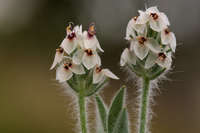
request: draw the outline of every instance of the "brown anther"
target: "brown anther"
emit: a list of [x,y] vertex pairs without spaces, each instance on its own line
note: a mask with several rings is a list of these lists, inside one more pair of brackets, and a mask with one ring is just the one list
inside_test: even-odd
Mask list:
[[138,36],[138,42],[143,45],[144,43],[147,39],[144,37],[140,36],[139,38]]
[[71,22],[69,22],[69,24],[66,28],[66,32],[69,33],[73,31],[73,26],[75,25]]
[[67,37],[69,40],[73,40],[76,36],[75,32],[71,32],[73,33],[70,33]]
[[151,13],[150,16],[155,20],[157,20],[159,16],[155,13]]
[[160,61],[164,61],[166,59],[166,55],[164,53],[160,53],[159,52],[158,57]]
[[63,53],[64,52],[63,48],[60,47],[56,49],[56,52]]
[[90,49],[86,49],[85,52],[86,52],[88,56],[92,56],[93,54],[92,50]]
[[72,62],[68,63],[68,67],[72,67],[72,63],[70,63]]
[[64,67],[67,71],[69,68],[68,64],[64,64]]
[[133,21],[136,21],[138,17],[139,16],[135,16],[133,19],[135,20]]
[[170,33],[170,31],[167,27],[164,31],[166,35]]
[[90,38],[94,36],[96,34],[95,25],[94,23],[91,23],[88,29],[88,37]]
[[98,73],[102,71],[102,68],[98,67],[96,67],[96,71],[95,69],[96,73]]

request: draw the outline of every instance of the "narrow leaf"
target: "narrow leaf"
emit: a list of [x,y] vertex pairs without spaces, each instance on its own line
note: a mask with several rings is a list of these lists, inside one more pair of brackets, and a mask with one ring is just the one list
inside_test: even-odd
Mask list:
[[125,107],[121,112],[116,124],[114,129],[113,133],[128,133],[128,120],[127,111]]
[[121,88],[115,97],[111,105],[111,107],[109,111],[108,120],[108,133],[113,133],[113,129],[114,129],[116,123],[121,111],[122,111],[123,106],[124,94],[125,86],[121,87]]
[[105,105],[102,100],[99,96],[96,96],[96,101],[98,108],[99,115],[101,120],[102,125],[104,129],[104,132],[106,133],[107,131],[107,114]]

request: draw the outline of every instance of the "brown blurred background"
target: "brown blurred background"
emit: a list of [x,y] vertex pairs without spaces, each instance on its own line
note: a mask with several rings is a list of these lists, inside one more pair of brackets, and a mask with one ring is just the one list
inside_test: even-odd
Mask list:
[[[138,9],[143,9],[144,5],[142,0],[48,0],[0,0],[0,83],[0,133],[75,133],[75,114],[72,107],[73,101],[70,96],[64,96],[63,89],[55,80],[55,71],[49,71],[54,55],[55,50],[59,45],[65,35],[65,29],[67,22],[72,21],[77,24],[82,24],[85,30],[90,22],[95,22],[97,27],[97,36],[105,52],[101,57],[104,66],[109,68],[121,78],[120,82],[116,81],[111,81],[101,94],[108,105],[111,98],[121,85],[126,84],[128,87],[128,98],[127,102],[129,107],[130,116],[134,117],[134,106],[136,94],[136,88],[132,81],[126,82],[127,75],[118,67],[121,51],[128,45],[124,38],[126,26],[129,19],[136,15]],[[179,44],[176,54],[176,58],[173,65],[174,69],[169,77],[171,80],[164,82],[160,87],[162,93],[155,98],[156,104],[153,108],[155,115],[152,124],[152,133],[200,133],[200,69],[200,44],[200,27],[199,23],[200,19],[200,10],[199,6],[200,2],[197,0],[155,0],[151,0],[150,5],[158,5],[159,9],[167,14],[171,23],[171,28],[176,34]],[[130,125],[134,126],[135,122],[133,118]],[[94,112],[92,106],[90,113]],[[91,114],[91,124],[93,117]]]

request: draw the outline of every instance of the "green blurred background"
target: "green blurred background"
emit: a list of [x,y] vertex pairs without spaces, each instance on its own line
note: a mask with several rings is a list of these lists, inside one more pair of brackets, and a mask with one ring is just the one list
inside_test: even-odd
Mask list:
[[[65,35],[65,29],[67,22],[72,21],[77,24],[82,24],[85,30],[91,22],[95,22],[97,27],[97,35],[101,45],[105,52],[101,56],[104,67],[108,67],[117,75],[122,79],[119,81],[111,81],[109,85],[101,93],[107,104],[109,104],[111,99],[120,86],[124,84],[128,85],[128,96],[127,103],[131,118],[131,124],[133,128],[135,124],[135,107],[136,87],[135,83],[131,81],[127,81],[127,73],[120,69],[119,64],[120,55],[122,51],[128,44],[124,39],[126,26],[130,18],[137,15],[137,9],[144,9],[143,0],[47,0],[0,0],[0,92],[0,133],[76,133],[76,112],[73,111],[74,102],[70,95],[66,95],[63,88],[55,80],[55,71],[49,71],[52,62],[54,57],[55,50],[60,44]],[[166,81],[160,85],[161,94],[155,97],[156,104],[153,108],[155,114],[152,123],[152,133],[200,133],[200,70],[200,51],[200,35],[200,10],[199,6],[200,2],[196,0],[185,1],[181,0],[151,0],[150,5],[158,5],[159,9],[167,14],[171,23],[171,28],[176,34],[179,45],[177,49],[176,56],[173,66],[174,70],[169,75],[170,80]],[[95,128],[94,111],[94,101],[91,97],[89,109],[91,133],[93,133]]]

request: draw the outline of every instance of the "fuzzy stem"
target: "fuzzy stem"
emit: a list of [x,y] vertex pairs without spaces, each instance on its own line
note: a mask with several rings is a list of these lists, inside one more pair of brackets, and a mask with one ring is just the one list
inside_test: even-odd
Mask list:
[[150,98],[149,97],[150,81],[147,77],[144,77],[143,80],[143,85],[142,96],[140,108],[141,108],[140,111],[139,117],[140,115],[139,121],[140,119],[139,126],[139,133],[146,133],[147,131],[147,122],[148,112],[148,108],[150,100],[149,100]]
[[79,94],[79,105],[80,117],[81,127],[82,133],[87,133],[86,119],[85,106],[85,97],[83,91],[80,91]]

